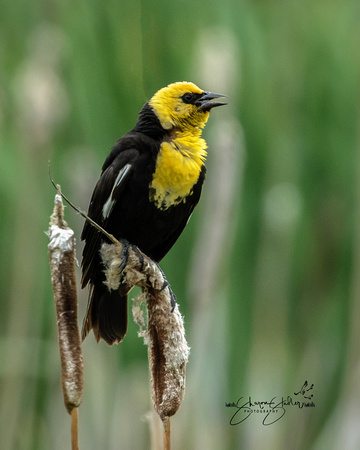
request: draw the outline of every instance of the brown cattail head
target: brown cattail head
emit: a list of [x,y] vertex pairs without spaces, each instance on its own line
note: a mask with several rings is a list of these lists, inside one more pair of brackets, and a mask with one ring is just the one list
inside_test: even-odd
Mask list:
[[75,245],[74,232],[69,228],[64,220],[64,216],[62,199],[59,186],[55,199],[55,203],[48,234],[50,241],[48,245],[50,257],[51,281],[52,281],[58,328],[58,337],[60,352],[62,386],[65,406],[70,415],[73,408],[81,404],[83,392],[83,361],[78,324],[76,280],[75,273]]
[[[176,413],[180,406],[185,390],[185,381],[186,365],[190,351],[185,338],[183,320],[176,303],[173,310],[171,289],[166,280],[162,271],[157,264],[133,246],[129,246],[129,254],[124,271],[120,273],[124,263],[123,258],[123,245],[103,244],[101,251],[102,259],[105,267],[106,283],[109,289],[118,289],[120,281],[126,283],[129,287],[138,286],[143,290],[146,298],[148,315],[147,319],[148,327],[147,331],[140,331],[148,347],[149,365],[151,376],[151,393],[152,401],[156,410],[163,422]],[[137,323],[143,324],[139,308],[136,304],[133,310],[134,318]]]
[[183,319],[176,304],[172,313],[171,310],[170,296],[167,289],[160,291],[150,287],[146,289],[146,295],[148,311],[148,332],[149,342],[148,346],[149,362],[151,374],[151,388],[152,400],[155,408],[160,417],[163,421],[167,418],[175,414],[179,408],[185,391],[185,385],[186,365],[188,361],[189,349],[185,337],[185,332],[183,323]]

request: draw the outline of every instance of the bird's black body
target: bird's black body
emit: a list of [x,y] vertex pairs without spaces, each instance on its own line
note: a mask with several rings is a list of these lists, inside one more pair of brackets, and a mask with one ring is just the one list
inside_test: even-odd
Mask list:
[[[167,133],[161,128],[158,120],[146,103],[135,128],[118,140],[105,161],[100,178],[93,193],[88,213],[90,217],[118,239],[125,239],[136,246],[154,261],[159,262],[167,253],[179,237],[200,197],[206,170],[204,165],[198,181],[187,201],[163,210],[156,207],[154,203],[149,201],[149,188],[155,168],[156,159],[162,141],[167,139]],[[85,242],[82,265],[83,269],[82,287],[84,287],[92,280],[92,297],[90,301],[91,325],[97,334],[96,322],[102,317],[107,320],[99,323],[99,336],[111,343],[126,333],[127,313],[127,293],[120,295],[116,292],[110,292],[103,283],[105,279],[99,252],[101,245],[107,239],[86,221],[81,237]],[[119,171],[127,164],[132,165],[126,178],[118,188],[113,209],[107,220],[103,218],[101,206],[107,201]],[[84,335],[90,330],[84,325]],[[102,312],[99,316],[99,306]]]
[[[206,172],[205,165],[202,165],[197,179],[188,195],[180,201],[163,208],[151,200],[151,186],[161,146],[165,142],[172,142],[175,128],[165,129],[151,106],[147,102],[140,112],[138,121],[135,128],[118,140],[105,161],[100,178],[94,190],[90,203],[88,215],[96,222],[119,240],[124,239],[135,245],[154,261],[159,262],[167,253],[179,237],[199,199]],[[91,287],[91,295],[83,328],[83,339],[92,328],[97,340],[102,338],[109,344],[120,342],[126,333],[127,323],[127,287],[121,284],[119,291],[111,291],[104,285],[105,277],[99,251],[102,244],[107,239],[86,221],[81,238],[85,241],[82,264],[83,273],[82,288],[89,283]]]

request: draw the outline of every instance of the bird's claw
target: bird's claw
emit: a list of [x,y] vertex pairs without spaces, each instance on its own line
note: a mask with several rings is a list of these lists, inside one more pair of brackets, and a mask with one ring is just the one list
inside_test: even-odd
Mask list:
[[[144,267],[144,258],[138,247],[135,245],[130,243],[124,239],[119,240],[123,246],[122,256],[121,258],[122,260],[120,266],[120,273],[123,273],[127,265],[130,253],[130,247],[138,257],[140,264],[140,271],[142,271]],[[160,291],[162,291],[167,288],[169,289],[170,296],[171,310],[171,314],[174,310],[177,302],[176,296],[172,290],[170,284],[167,280],[164,272],[161,268],[158,263],[155,263],[162,275],[164,281]]]

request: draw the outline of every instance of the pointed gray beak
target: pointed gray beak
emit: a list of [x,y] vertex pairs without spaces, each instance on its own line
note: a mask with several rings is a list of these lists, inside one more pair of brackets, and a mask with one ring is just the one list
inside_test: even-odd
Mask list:
[[220,102],[213,102],[214,99],[219,98],[227,97],[226,95],[213,93],[205,91],[204,91],[202,95],[195,103],[195,104],[200,110],[205,111],[210,111],[211,108],[219,106],[225,105],[228,103]]

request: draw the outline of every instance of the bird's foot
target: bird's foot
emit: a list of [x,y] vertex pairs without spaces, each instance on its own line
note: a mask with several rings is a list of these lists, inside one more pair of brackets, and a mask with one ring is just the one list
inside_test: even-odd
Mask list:
[[[119,267],[121,275],[125,269],[127,265],[130,253],[130,248],[132,249],[138,258],[140,263],[140,273],[144,267],[144,256],[136,245],[129,243],[126,239],[121,239],[120,241],[123,247],[120,268]],[[153,261],[157,266],[162,275],[164,281],[162,286],[160,290],[161,291],[167,288],[169,289],[171,306],[171,312],[173,312],[177,302],[176,296],[172,290],[169,282],[168,282],[164,272],[161,268],[157,262]]]
[[164,272],[159,265],[159,264],[156,263],[163,277],[164,283],[163,281],[163,285],[160,290],[161,291],[167,288],[168,288],[170,295],[171,309],[171,313],[173,312],[177,302],[177,299],[175,294],[172,290],[170,284],[167,279]]

